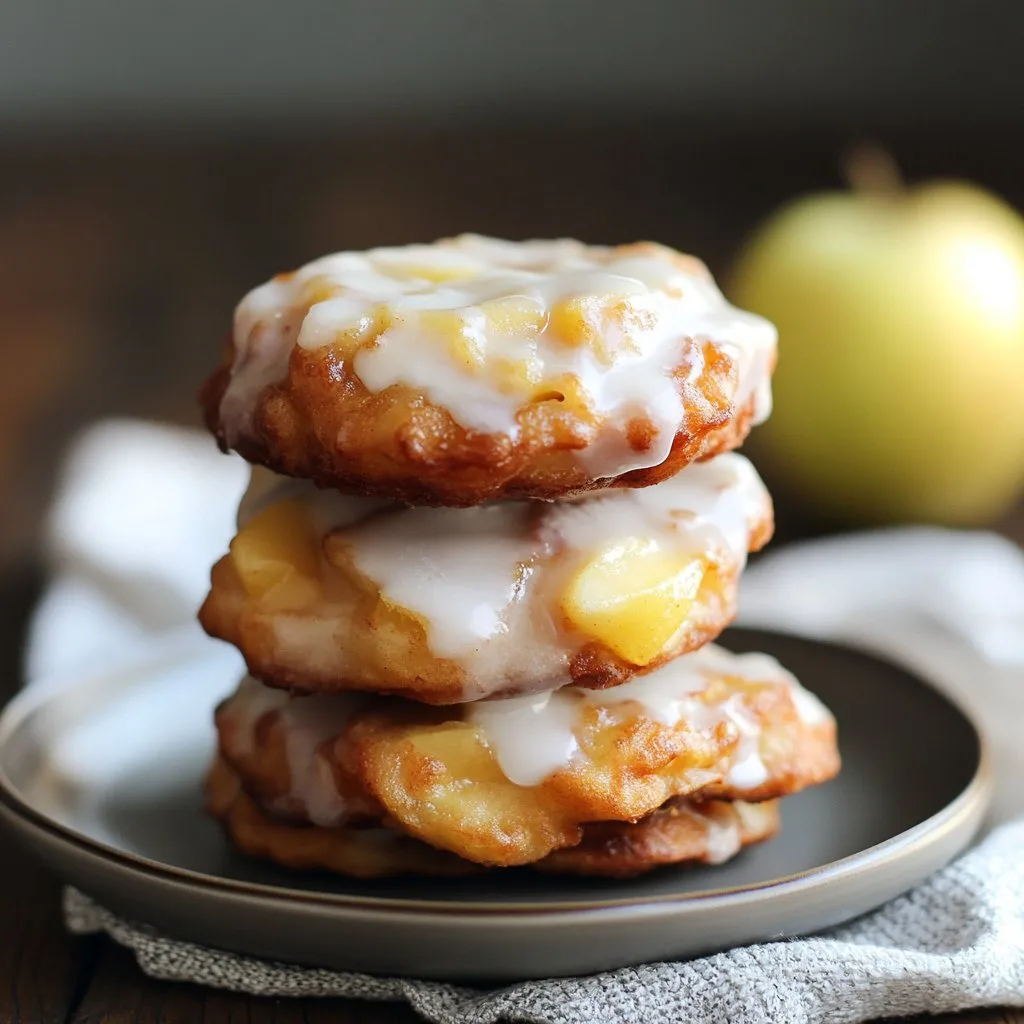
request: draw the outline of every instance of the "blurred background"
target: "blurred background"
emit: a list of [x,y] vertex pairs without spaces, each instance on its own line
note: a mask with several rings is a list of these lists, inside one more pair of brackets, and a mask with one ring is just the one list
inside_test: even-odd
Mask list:
[[[856,140],[875,140],[894,155],[908,181],[939,177],[970,180],[1024,206],[1024,5],[1011,0],[830,0],[690,2],[686,0],[288,0],[89,0],[5,0],[0,9],[0,475],[4,491],[0,557],[8,581],[36,574],[43,519],[64,445],[86,423],[115,413],[195,425],[195,390],[213,365],[239,295],[271,274],[336,249],[425,240],[465,230],[520,237],[570,235],[598,243],[654,238],[700,255],[728,282],[743,241],[770,212],[796,195],[841,187],[840,158]],[[780,538],[832,528],[842,517],[818,514],[784,472],[779,475]],[[1011,361],[996,372],[1013,383],[1024,409],[1024,370]],[[1001,497],[983,516],[1014,530],[1009,503]],[[1008,328],[1009,347],[1024,350],[1015,320]],[[769,479],[786,458],[766,458]],[[1024,467],[1024,444],[1006,456]]]

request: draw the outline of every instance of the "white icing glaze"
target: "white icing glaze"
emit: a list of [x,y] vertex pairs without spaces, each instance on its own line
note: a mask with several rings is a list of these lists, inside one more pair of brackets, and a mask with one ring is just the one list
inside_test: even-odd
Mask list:
[[[741,567],[745,561],[751,527],[767,514],[770,499],[755,469],[742,455],[727,453],[707,462],[691,465],[669,480],[648,488],[614,490],[577,501],[552,503],[509,502],[469,509],[404,508],[318,489],[312,484],[258,471],[239,511],[240,526],[276,500],[298,499],[307,507],[316,528],[324,534],[333,530],[355,568],[378,587],[385,600],[416,615],[423,623],[432,649],[440,658],[473,659],[511,631],[516,623],[516,610],[526,595],[548,586],[547,599],[554,606],[564,573],[619,537],[649,537],[663,548]],[[547,603],[542,614],[533,610],[523,623],[523,641],[536,645],[558,628]],[[537,568],[554,550],[566,553],[547,576]]]
[[245,676],[229,701],[232,720],[231,742],[235,756],[250,756],[255,752],[257,723],[270,711],[279,714],[289,772],[289,793],[280,803],[285,810],[289,804],[302,807],[313,824],[330,828],[344,821],[349,811],[338,789],[330,764],[318,751],[322,744],[339,735],[352,712],[361,702],[361,698],[345,695],[295,696],[284,690],[267,686],[251,676]]
[[283,709],[288,703],[289,697],[287,691],[266,686],[251,676],[244,676],[236,691],[229,699],[230,708],[233,724],[232,737],[239,755],[248,756],[255,751],[255,733],[258,722],[265,714]]
[[741,850],[742,840],[739,820],[734,812],[716,813],[711,810],[698,810],[684,807],[684,811],[700,821],[704,827],[707,845],[705,855],[706,862],[713,865],[724,863]]
[[289,767],[291,798],[303,806],[311,823],[325,827],[332,827],[344,821],[348,811],[345,801],[339,792],[331,765],[319,752],[321,745],[340,734],[358,701],[345,695],[294,696],[282,711],[286,754]]
[[725,673],[753,682],[779,681],[788,685],[799,713],[801,701],[810,698],[823,722],[831,719],[830,713],[770,656],[759,654],[733,654],[711,643],[655,670],[607,690],[589,690],[570,685],[539,696],[477,702],[466,707],[466,719],[482,729],[487,742],[506,776],[520,786],[536,785],[568,763],[579,748],[573,731],[582,703],[607,707],[634,700],[650,718],[670,726],[686,720],[694,729],[711,730],[724,721],[734,729],[739,740],[726,768],[728,782],[740,790],[753,790],[767,780],[768,773],[760,754],[761,726],[735,695],[719,705],[707,705],[691,696],[706,687],[714,677]]
[[579,749],[574,731],[578,710],[575,701],[560,696],[564,691],[548,692],[513,698],[476,702],[470,706],[467,715],[469,721],[483,729],[488,742],[507,778],[517,785],[528,787],[538,785],[548,776],[566,765]]
[[[652,532],[659,535],[671,534],[677,548],[683,543],[693,554],[708,554],[719,551],[740,566],[745,564],[752,527],[765,513],[771,503],[764,485],[750,461],[737,453],[725,453],[705,462],[692,464],[672,478],[658,485],[590,496],[576,502],[558,504],[551,515],[552,528],[564,535],[587,539],[596,547],[616,535],[611,522],[623,533],[630,523],[634,532]],[[577,538],[575,545],[582,548],[586,543]]]
[[[728,347],[739,367],[735,409],[753,397],[758,422],[770,411],[770,374],[777,334],[769,322],[730,306],[699,261],[679,261],[671,250],[657,248],[638,256],[567,240],[514,243],[468,235],[432,244],[333,254],[260,286],[248,294],[236,309],[234,331],[236,358],[220,413],[229,445],[246,429],[255,399],[266,384],[283,378],[293,346],[314,350],[344,338],[369,336],[381,307],[387,308],[388,320],[373,345],[357,349],[352,368],[371,393],[399,384],[421,391],[468,429],[517,437],[517,412],[565,374],[578,379],[590,408],[604,419],[604,428],[582,455],[589,472],[604,477],[661,463],[685,415],[673,373],[692,357],[691,376],[701,372],[699,350],[691,343],[712,340]],[[624,321],[595,311],[603,351],[561,340],[550,326],[550,314],[560,301],[578,297],[593,302],[626,300],[631,314]],[[483,309],[488,302],[512,297],[517,307],[537,313],[530,324],[496,326]],[[649,449],[637,453],[626,443],[624,426],[634,415],[645,415],[656,429]],[[473,359],[455,350],[431,314],[451,310]],[[528,368],[523,378],[509,379],[508,363]]]
[[311,527],[321,534],[338,527],[354,523],[391,504],[381,500],[351,496],[342,496],[333,491],[321,490],[309,481],[279,475],[260,466],[252,467],[250,483],[239,504],[236,520],[239,529],[243,528],[265,509],[279,502],[294,499],[301,502],[310,518]]
[[534,553],[525,532],[525,509],[521,506],[499,505],[458,511],[427,508],[397,511],[381,516],[348,534],[354,567],[375,583],[390,602],[415,613],[427,624],[431,647],[438,656],[457,658],[508,629],[503,613],[516,597],[528,561]]
[[798,680],[773,657],[765,653],[751,652],[740,655],[732,654],[716,646],[710,653],[711,657],[722,656],[721,663],[723,668],[731,665],[740,667],[743,678],[752,682],[762,682],[783,681],[787,683],[795,709],[803,724],[810,726],[822,725],[832,720],[832,714],[819,698],[800,684]]
[[626,702],[637,702],[649,718],[671,726],[687,718],[698,728],[712,728],[722,717],[690,696],[707,687],[710,677],[719,671],[728,653],[711,644],[646,674],[634,677],[626,683],[603,690],[591,690],[568,686],[532,698],[519,698],[475,702],[465,710],[466,720],[480,727],[501,769],[511,781],[524,786],[538,785],[549,775],[566,765],[579,748],[573,731],[582,704],[612,706]]
[[[480,728],[504,775],[517,786],[534,787],[568,764],[580,751],[575,731],[583,705],[609,708],[634,701],[650,719],[672,726],[684,721],[697,730],[710,731],[725,721],[739,739],[727,763],[721,767],[727,782],[740,790],[754,790],[769,778],[760,750],[761,727],[735,694],[719,705],[707,704],[693,697],[724,673],[753,682],[781,682],[789,686],[799,714],[802,701],[810,700],[816,717],[804,720],[813,725],[831,720],[829,711],[770,656],[754,653],[737,655],[710,643],[647,674],[606,690],[588,690],[573,685],[526,696],[470,703],[464,709],[465,720]],[[251,753],[256,722],[269,710],[281,712],[291,780],[290,798],[301,803],[313,823],[329,826],[343,821],[347,811],[327,762],[317,753],[322,744],[338,734],[363,699],[349,695],[291,696],[247,677],[231,699],[239,750]]]
[[721,715],[735,727],[739,736],[739,741],[731,759],[731,765],[726,776],[728,784],[740,790],[752,790],[763,784],[768,779],[768,772],[761,756],[760,747],[761,727],[757,720],[745,710],[742,704],[736,697],[732,697],[721,706]]
[[[220,414],[228,432],[228,443],[232,443],[243,426],[249,423],[254,404],[265,387],[280,381],[286,376],[289,359],[302,321],[302,314],[291,307],[287,286],[276,279],[249,293],[236,310],[234,320],[235,354],[228,385],[221,400]],[[237,343],[238,338],[245,338],[243,346]]]
[[813,693],[797,683],[792,689],[791,694],[796,710],[802,722],[810,726],[822,725],[832,720],[831,713],[821,700]]
[[303,482],[278,475],[260,466],[252,466],[249,484],[239,504],[236,517],[237,528],[241,529],[270,505],[277,503],[305,490]]

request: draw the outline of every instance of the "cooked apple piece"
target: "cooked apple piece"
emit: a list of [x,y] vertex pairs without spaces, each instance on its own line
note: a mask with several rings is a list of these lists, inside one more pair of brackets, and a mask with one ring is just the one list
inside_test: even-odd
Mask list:
[[615,304],[610,313],[620,328],[620,345],[637,350],[640,345],[640,340],[643,335],[653,331],[658,321],[657,313],[648,300],[643,297],[629,296]]
[[556,303],[551,310],[550,325],[552,333],[563,343],[573,346],[594,346],[600,341],[602,325],[608,301],[604,296],[582,295],[568,298]]
[[[579,842],[579,828],[558,797],[541,788],[517,786],[504,775],[478,728],[458,720],[417,727],[400,724],[387,728],[380,741],[366,743],[360,751],[361,772],[373,793],[407,832],[441,848],[451,849],[476,862],[507,866],[532,862],[552,849]],[[355,743],[358,751],[361,731],[357,725]]]
[[460,368],[475,373],[484,365],[485,353],[479,332],[457,311],[445,310],[424,310],[417,315],[417,323],[424,330],[441,339],[447,347],[453,359]]
[[667,552],[652,538],[628,537],[608,544],[572,578],[561,600],[562,611],[575,628],[601,642],[632,664],[645,666],[657,658],[688,617],[706,571],[706,563],[698,557]]
[[230,546],[231,560],[248,594],[268,610],[283,611],[301,608],[315,600],[319,592],[319,571],[316,547],[305,511],[299,501],[287,500],[270,506],[257,515],[236,535]]
[[513,337],[519,336],[526,337],[536,336],[544,330],[547,322],[547,314],[540,300],[524,296],[510,296],[487,301],[480,305],[487,319],[488,329],[498,334]]
[[551,330],[557,338],[567,345],[590,348],[597,357],[604,361],[611,361],[613,352],[623,347],[637,349],[640,343],[639,336],[652,330],[657,322],[656,310],[648,296],[584,295],[567,298],[555,305],[551,314]]
[[410,277],[415,277],[435,283],[441,283],[468,279],[474,277],[479,272],[477,268],[471,267],[443,266],[431,266],[423,264],[402,267],[405,274]]
[[497,358],[494,362],[494,379],[497,386],[503,393],[512,394],[530,393],[541,381],[543,366],[535,356],[532,354],[523,359]]

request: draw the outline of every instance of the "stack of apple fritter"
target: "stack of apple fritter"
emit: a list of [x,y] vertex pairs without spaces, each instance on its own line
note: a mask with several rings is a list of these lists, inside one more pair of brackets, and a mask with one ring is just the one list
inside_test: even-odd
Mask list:
[[514,243],[463,235],[440,243],[331,255],[256,288],[239,304],[224,360],[201,393],[207,421],[221,443],[255,464],[229,552],[217,563],[200,617],[206,630],[241,650],[250,672],[216,713],[220,749],[208,780],[208,804],[240,850],[290,866],[360,876],[455,874],[521,865],[556,873],[628,876],[665,864],[721,862],[778,831],[778,798],[834,776],[839,764],[833,717],[784,669],[767,655],[734,655],[711,643],[735,615],[738,582],[748,554],[770,539],[771,501],[751,463],[731,450],[769,410],[776,333],[769,323],[728,306],[701,263],[653,243],[603,249],[568,241]]

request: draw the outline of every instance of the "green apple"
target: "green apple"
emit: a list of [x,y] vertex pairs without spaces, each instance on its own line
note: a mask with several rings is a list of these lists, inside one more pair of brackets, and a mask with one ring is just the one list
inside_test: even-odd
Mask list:
[[914,188],[821,194],[799,199],[767,220],[741,254],[729,291],[734,303],[772,319],[780,331],[780,358],[774,384],[775,411],[759,434],[768,469],[798,497],[820,511],[849,522],[926,520],[956,524],[983,521],[1002,512],[1024,483],[1024,219],[993,195],[966,184],[937,182]]

